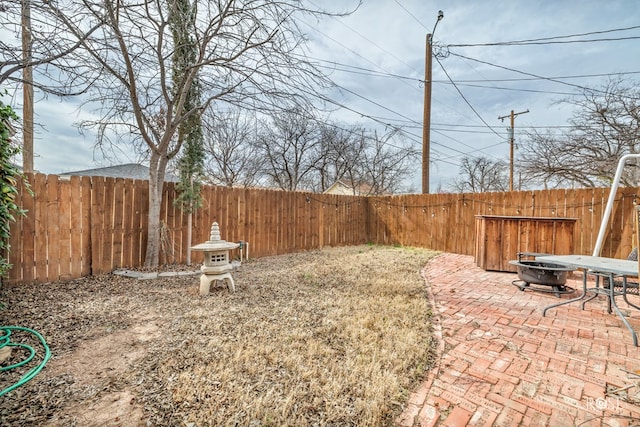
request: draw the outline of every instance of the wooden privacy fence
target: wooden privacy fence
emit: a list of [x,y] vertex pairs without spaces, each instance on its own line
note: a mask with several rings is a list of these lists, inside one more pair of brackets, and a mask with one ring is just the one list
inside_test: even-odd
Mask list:
[[[32,194],[22,186],[17,203],[28,212],[11,225],[11,249],[8,261],[13,264],[6,283],[29,283],[62,280],[108,272],[121,267],[138,267],[143,265],[147,240],[148,181],[99,177],[74,177],[64,179],[54,175],[27,175]],[[224,240],[249,242],[251,257],[259,257],[335,245],[353,245],[367,242],[367,202],[361,197],[250,189],[237,189],[209,186],[203,188],[204,206],[193,215],[192,245],[208,240],[212,222],[219,222]],[[187,251],[187,215],[172,203],[176,196],[174,183],[165,183],[161,219],[163,225],[161,259],[163,263],[185,263]],[[193,253],[192,262],[200,263],[202,254]]]
[[[565,217],[577,219],[573,246],[576,253],[590,254],[594,247],[609,192],[609,188],[512,192],[508,193],[406,195],[378,197],[366,197],[207,186],[203,190],[204,206],[193,215],[193,245],[207,240],[212,222],[219,222],[224,240],[249,242],[250,256],[258,257],[333,246],[370,243],[424,247],[447,252],[473,255],[475,244],[475,216],[482,215]],[[33,194],[21,187],[18,204],[29,212],[12,225],[10,261],[13,266],[6,281],[10,284],[43,282],[68,279],[108,272],[121,267],[143,266],[147,237],[148,181],[95,177],[72,177],[67,180],[54,175],[34,174],[27,177]],[[603,256],[623,258],[632,250],[634,233],[633,210],[637,200],[638,188],[623,188],[618,191],[602,252]],[[185,263],[187,251],[187,215],[172,203],[176,196],[174,183],[165,183],[161,216],[163,226],[161,259],[163,263]],[[199,263],[201,254],[193,253],[192,262]]]

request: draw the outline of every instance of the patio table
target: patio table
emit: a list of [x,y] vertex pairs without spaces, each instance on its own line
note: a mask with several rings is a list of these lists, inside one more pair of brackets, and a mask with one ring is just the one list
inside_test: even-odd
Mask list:
[[[538,255],[535,260],[554,263],[576,268],[583,271],[583,289],[581,295],[575,298],[548,306],[543,309],[543,318],[549,309],[579,301],[583,301],[581,306],[583,310],[586,303],[600,295],[608,296],[608,312],[611,313],[613,309],[631,333],[634,346],[638,347],[638,341],[636,333],[617,305],[614,297],[622,295],[626,303],[633,308],[640,310],[640,306],[630,303],[627,298],[627,277],[639,277],[638,261],[633,261],[595,256],[579,255]],[[587,274],[594,274],[596,278],[595,287],[587,288]],[[599,287],[599,280],[600,276],[609,278],[609,287]],[[617,277],[622,279],[622,291],[615,291],[614,280]],[[588,298],[587,293],[594,293]]]

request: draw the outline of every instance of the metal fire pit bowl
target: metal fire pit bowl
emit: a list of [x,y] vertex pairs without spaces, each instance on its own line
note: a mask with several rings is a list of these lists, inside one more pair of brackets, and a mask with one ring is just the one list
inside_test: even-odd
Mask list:
[[[567,280],[568,273],[574,270],[574,268],[552,263],[529,260],[519,260],[508,261],[509,263],[516,266],[518,276],[520,280],[515,280],[511,283],[518,287],[523,291],[527,289],[535,291],[553,293],[559,297],[561,294],[572,293],[576,290],[565,285]],[[533,284],[542,286],[531,286]]]

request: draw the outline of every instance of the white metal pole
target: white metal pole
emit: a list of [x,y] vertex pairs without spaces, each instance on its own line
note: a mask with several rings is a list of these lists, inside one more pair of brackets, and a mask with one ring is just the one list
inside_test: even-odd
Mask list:
[[626,154],[620,158],[612,184],[606,207],[604,212],[597,239],[592,256],[600,256],[601,251],[604,238],[615,199],[620,180],[626,161],[633,158],[640,158],[640,154]]

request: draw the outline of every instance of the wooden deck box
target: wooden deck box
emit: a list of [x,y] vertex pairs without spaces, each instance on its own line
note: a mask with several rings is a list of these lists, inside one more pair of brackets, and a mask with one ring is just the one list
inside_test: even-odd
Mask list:
[[485,270],[516,272],[516,266],[510,265],[508,261],[516,259],[519,252],[541,253],[561,255],[572,254],[574,246],[574,231],[577,218],[502,216],[478,215],[476,219],[476,234],[475,257],[476,265]]

